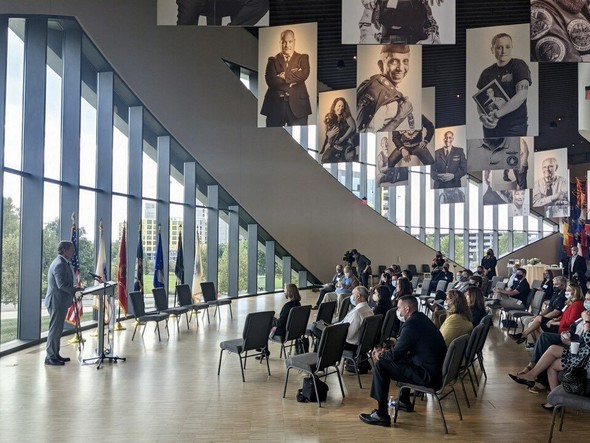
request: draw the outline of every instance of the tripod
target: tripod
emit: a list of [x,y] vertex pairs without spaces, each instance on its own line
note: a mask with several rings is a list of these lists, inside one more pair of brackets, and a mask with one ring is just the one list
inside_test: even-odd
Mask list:
[[[112,282],[104,282],[101,287],[97,287],[89,288],[86,293],[95,293],[100,291],[99,299],[98,320],[98,335],[97,356],[82,360],[84,364],[97,364],[97,370],[99,369],[105,360],[116,363],[120,360],[126,361],[126,358],[110,355],[113,351],[114,345],[114,326],[114,316],[115,311],[114,306],[114,288],[116,284]],[[110,302],[111,312],[111,316],[109,324],[109,333],[113,330],[113,339],[109,350],[105,352],[104,339],[104,324],[105,301],[106,297],[110,297],[112,301]],[[107,294],[107,289],[109,289],[110,294]]]

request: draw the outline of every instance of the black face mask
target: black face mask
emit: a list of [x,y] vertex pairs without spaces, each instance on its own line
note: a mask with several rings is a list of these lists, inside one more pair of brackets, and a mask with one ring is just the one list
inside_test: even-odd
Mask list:
[[523,279],[524,277],[524,276],[520,274],[516,274],[515,277],[515,279],[519,281]]

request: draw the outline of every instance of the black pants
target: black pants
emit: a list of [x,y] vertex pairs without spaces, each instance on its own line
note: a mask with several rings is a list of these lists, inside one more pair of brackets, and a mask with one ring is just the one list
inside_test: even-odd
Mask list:
[[321,304],[326,293],[333,292],[334,292],[335,288],[333,285],[329,285],[329,286],[320,290],[318,298],[316,302],[316,306],[318,306]]
[[[387,414],[390,383],[392,379],[398,382],[404,382],[422,385],[427,385],[430,381],[430,375],[422,368],[414,365],[409,361],[404,361],[394,362],[392,352],[385,352],[375,364],[373,370],[373,377],[370,395],[378,402],[378,412]],[[404,389],[400,391],[399,398],[406,403],[409,402],[409,389]]]
[[241,26],[255,25],[269,10],[268,0],[176,0],[178,8],[177,25],[197,25],[200,16],[207,16],[207,25],[221,25],[221,17],[230,15],[231,19],[230,25]]
[[267,116],[266,121],[266,126],[269,127],[295,126],[304,125],[308,125],[308,116],[298,117],[294,115],[289,104],[288,100],[281,100],[277,108],[275,113]]
[[[430,165],[434,164],[434,159],[430,151],[426,148],[417,148],[411,151],[410,150],[410,155],[414,155],[420,160],[423,165]],[[388,167],[395,167],[402,158],[401,150],[395,150],[390,156],[388,160]]]

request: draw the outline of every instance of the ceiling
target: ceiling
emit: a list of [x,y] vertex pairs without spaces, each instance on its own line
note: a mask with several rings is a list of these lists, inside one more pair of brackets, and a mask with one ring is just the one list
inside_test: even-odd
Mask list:
[[[465,54],[466,50],[465,41],[466,29],[528,22],[530,17],[530,0],[456,0],[456,45],[423,46],[423,87],[436,87],[436,127],[445,127],[465,124]],[[333,90],[356,87],[356,45],[341,45],[341,1],[362,1],[360,0],[270,0],[271,26],[310,22],[318,22],[318,80]],[[569,147],[570,163],[577,164],[590,162],[590,143],[578,134],[577,127],[578,116],[577,107],[577,63],[544,63],[539,66],[539,91],[544,91],[539,100],[539,137],[535,137],[535,150]],[[345,66],[336,67],[341,59]],[[250,32],[257,33],[257,29],[251,28]],[[555,122],[556,127],[552,127],[551,122]]]

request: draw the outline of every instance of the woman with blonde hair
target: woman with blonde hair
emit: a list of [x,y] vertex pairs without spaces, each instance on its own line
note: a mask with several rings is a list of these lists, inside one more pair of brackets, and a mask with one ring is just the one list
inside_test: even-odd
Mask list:
[[471,310],[469,308],[465,295],[460,291],[452,289],[447,292],[447,296],[445,301],[447,316],[440,328],[440,331],[444,339],[447,346],[456,338],[462,335],[471,333],[473,329]]

